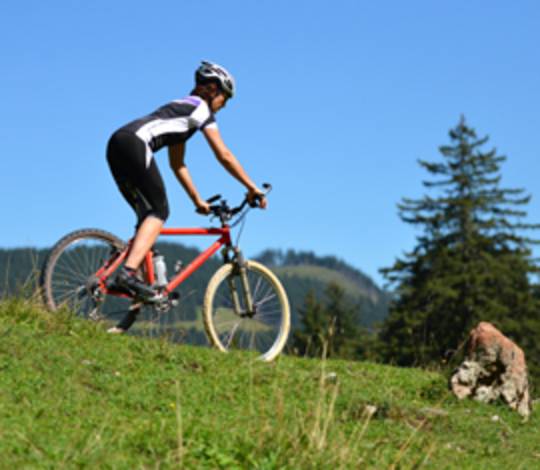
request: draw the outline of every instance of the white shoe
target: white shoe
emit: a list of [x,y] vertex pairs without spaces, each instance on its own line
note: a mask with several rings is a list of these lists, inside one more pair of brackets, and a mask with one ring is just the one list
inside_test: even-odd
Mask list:
[[126,330],[123,329],[116,326],[115,327],[109,328],[107,331],[107,333],[114,334],[121,334],[125,333]]

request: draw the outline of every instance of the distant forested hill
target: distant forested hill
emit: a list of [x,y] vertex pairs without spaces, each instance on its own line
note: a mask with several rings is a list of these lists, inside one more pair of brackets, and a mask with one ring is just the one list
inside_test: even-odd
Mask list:
[[297,312],[302,306],[306,294],[312,289],[319,295],[323,294],[327,285],[332,282],[339,284],[345,291],[348,301],[359,308],[362,324],[368,327],[382,320],[386,317],[390,295],[381,289],[365,274],[341,260],[333,256],[321,257],[312,252],[290,250],[286,251],[278,250],[266,250],[257,257],[258,260],[272,268],[279,276],[286,288],[289,295],[293,312],[293,325],[298,319]]
[[[311,252],[267,250],[255,258],[273,269],[283,282],[290,299],[294,325],[299,324],[299,311],[303,304],[305,296],[312,289],[321,296],[329,282],[336,282],[344,288],[348,301],[359,308],[363,325],[368,327],[383,319],[387,314],[389,295],[378,287],[369,277],[341,260],[331,256],[321,257]],[[48,252],[46,249],[22,248],[0,250],[0,297],[23,291],[30,293],[35,291],[40,269]],[[216,256],[208,262],[179,288],[183,300],[182,305],[187,317],[195,317],[195,308],[201,304],[208,279],[220,264],[220,257]],[[176,261],[181,260],[185,266],[198,254],[200,250],[173,243],[160,243],[156,246],[168,261],[168,273],[172,276]]]

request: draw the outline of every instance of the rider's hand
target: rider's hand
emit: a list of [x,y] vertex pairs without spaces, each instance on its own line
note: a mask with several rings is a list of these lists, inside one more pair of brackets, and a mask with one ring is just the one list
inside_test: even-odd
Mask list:
[[258,207],[264,210],[267,206],[267,201],[265,195],[262,191],[255,187],[256,188],[250,188],[247,197],[248,201],[250,205]]
[[195,205],[196,205],[196,212],[200,214],[206,215],[210,213],[211,211],[210,206],[206,201],[202,200],[198,200]]

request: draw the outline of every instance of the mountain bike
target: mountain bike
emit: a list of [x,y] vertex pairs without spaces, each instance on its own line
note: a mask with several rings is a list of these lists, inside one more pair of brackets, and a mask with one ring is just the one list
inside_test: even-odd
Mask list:
[[[211,277],[206,288],[202,307],[199,311],[207,338],[212,345],[224,352],[234,349],[255,351],[263,361],[272,361],[285,346],[290,330],[290,310],[287,295],[280,281],[272,271],[257,261],[244,259],[240,248],[231,241],[231,229],[245,222],[245,216],[252,206],[245,197],[239,206],[231,208],[219,194],[208,200],[213,218],[220,220],[220,227],[202,228],[162,228],[160,236],[214,236],[219,238],[186,266],[179,267],[170,280],[164,272],[163,256],[154,248],[146,255],[138,274],[157,294],[150,299],[142,300],[114,288],[113,277],[127,256],[132,240],[126,243],[111,233],[97,229],[84,229],[75,231],[65,236],[54,245],[42,268],[41,283],[44,300],[50,310],[55,311],[64,306],[91,320],[104,322],[108,326],[116,325],[124,330],[129,329],[140,315],[142,309],[150,309],[156,318],[168,325],[169,330],[175,327],[174,321],[167,322],[167,314],[181,303],[181,296],[175,289],[179,286],[220,250],[223,263]],[[271,186],[265,183],[265,191],[269,193]]]

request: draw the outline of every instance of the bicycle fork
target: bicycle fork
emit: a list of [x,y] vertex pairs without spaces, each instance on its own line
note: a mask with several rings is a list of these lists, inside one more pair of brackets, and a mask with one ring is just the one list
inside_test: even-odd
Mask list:
[[[255,314],[253,300],[247,274],[246,263],[240,250],[236,248],[234,249],[235,257],[233,264],[233,271],[227,280],[229,287],[235,313],[241,317],[253,317]],[[244,299],[245,309],[242,309],[242,305],[236,285],[235,280],[236,277],[240,277],[241,289]]]

